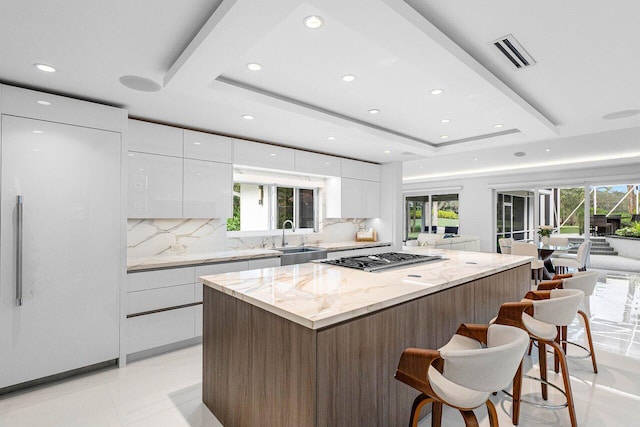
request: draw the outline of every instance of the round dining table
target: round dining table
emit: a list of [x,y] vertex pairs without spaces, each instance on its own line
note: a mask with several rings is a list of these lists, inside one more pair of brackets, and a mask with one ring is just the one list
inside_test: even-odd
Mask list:
[[555,252],[567,252],[574,246],[570,245],[566,246],[561,246],[545,244],[539,241],[538,246],[538,254],[540,260],[544,261],[543,277],[548,280],[552,279],[555,273],[554,267],[551,261],[551,255]]

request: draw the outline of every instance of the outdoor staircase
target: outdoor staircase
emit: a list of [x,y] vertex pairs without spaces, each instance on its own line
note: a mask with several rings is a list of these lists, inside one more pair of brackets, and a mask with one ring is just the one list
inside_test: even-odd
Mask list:
[[[592,244],[590,252],[591,255],[610,255],[615,256],[619,254],[614,250],[605,239],[604,237],[589,237]],[[585,239],[581,237],[569,237],[569,243],[574,247],[568,251],[572,254],[577,254],[578,247]]]

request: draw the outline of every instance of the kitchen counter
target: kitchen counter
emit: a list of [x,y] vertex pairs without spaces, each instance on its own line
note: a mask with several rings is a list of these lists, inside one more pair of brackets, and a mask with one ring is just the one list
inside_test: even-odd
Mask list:
[[[283,254],[277,249],[257,248],[255,249],[230,249],[190,254],[182,254],[178,252],[170,252],[161,254],[153,257],[130,259],[127,260],[127,272],[162,268],[188,266],[202,264],[246,260],[275,257],[279,257]],[[361,242],[349,241],[343,242],[323,243],[308,245],[310,247],[316,247],[327,250],[328,252],[355,249],[371,248],[385,246],[391,246],[391,242]]]
[[228,249],[216,251],[188,254],[164,254],[153,257],[132,259],[127,259],[127,272],[135,271],[171,267],[177,267],[213,263],[254,259],[277,257],[282,255],[281,251],[270,249]]
[[225,293],[311,329],[319,329],[375,311],[521,265],[529,263],[529,257],[476,252],[450,251],[417,248],[409,252],[427,255],[442,255],[448,259],[424,263],[372,273],[319,263],[313,263],[221,274],[201,277],[204,285]]
[[[486,323],[495,316],[502,302],[520,300],[530,288],[530,258],[511,255],[416,248],[410,252],[428,255],[445,255],[446,259],[372,273],[314,262],[310,263],[200,277],[204,284],[203,321],[203,401],[224,426],[274,425],[285,427],[354,426],[406,426],[416,391],[393,380],[399,357],[405,348],[413,347],[437,349],[448,341],[461,323]],[[239,406],[238,402],[253,402]]]

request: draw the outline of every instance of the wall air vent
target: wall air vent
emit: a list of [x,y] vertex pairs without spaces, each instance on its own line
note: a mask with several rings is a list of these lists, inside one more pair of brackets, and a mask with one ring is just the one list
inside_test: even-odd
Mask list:
[[494,41],[493,44],[508,60],[511,65],[517,70],[529,67],[536,64],[536,62],[517,41],[511,34],[510,34]]

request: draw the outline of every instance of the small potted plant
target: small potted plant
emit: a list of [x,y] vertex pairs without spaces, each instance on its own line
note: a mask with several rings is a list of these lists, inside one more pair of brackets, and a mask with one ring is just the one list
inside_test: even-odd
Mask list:
[[537,232],[540,237],[543,244],[547,245],[549,242],[549,238],[554,229],[554,227],[550,225],[541,225],[540,227],[539,225]]

